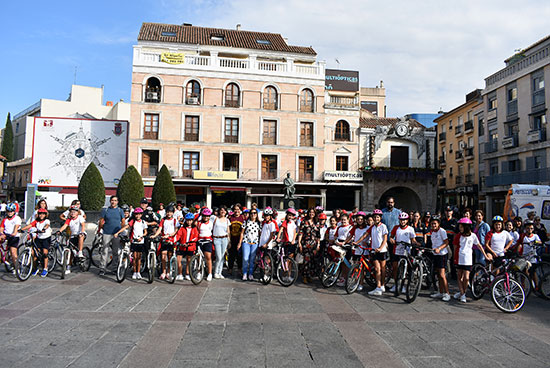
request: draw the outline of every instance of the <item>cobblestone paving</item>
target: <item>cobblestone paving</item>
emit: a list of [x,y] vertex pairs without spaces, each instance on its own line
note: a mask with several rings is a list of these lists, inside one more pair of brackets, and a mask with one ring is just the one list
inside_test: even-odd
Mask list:
[[151,286],[142,281],[127,280],[118,285],[112,275],[100,278],[93,267],[89,273],[74,272],[61,282],[58,270],[45,280],[35,276],[23,284],[10,274],[0,272],[1,367],[165,367],[492,367],[550,367],[550,303],[531,296],[521,312],[511,315],[499,312],[488,299],[464,304],[431,300],[425,291],[413,305],[392,296],[370,297],[364,292],[348,295],[340,288],[323,289],[319,284],[307,285],[299,284],[285,289],[275,282],[266,287],[258,283],[224,279],[195,286],[188,282],[169,283],[156,281]]

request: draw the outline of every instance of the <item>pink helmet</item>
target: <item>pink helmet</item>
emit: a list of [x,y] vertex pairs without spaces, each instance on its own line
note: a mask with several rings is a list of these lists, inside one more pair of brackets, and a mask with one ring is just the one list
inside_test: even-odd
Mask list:
[[405,212],[401,212],[398,217],[400,221],[401,220],[408,220],[410,215]]
[[376,209],[373,211],[373,215],[382,215],[383,213],[380,209]]
[[134,211],[134,213],[138,214],[139,213],[143,213],[143,209],[141,207],[137,207]]
[[469,218],[465,217],[463,218],[462,218],[457,222],[460,224],[466,224],[471,225],[472,223],[472,222]]
[[297,214],[296,210],[294,208],[291,208],[287,209],[286,213],[288,214],[292,214],[292,215],[296,216]]
[[357,212],[356,216],[366,216],[365,212],[361,211]]
[[212,214],[212,210],[208,208],[204,208],[202,211],[202,215],[206,216],[210,216]]

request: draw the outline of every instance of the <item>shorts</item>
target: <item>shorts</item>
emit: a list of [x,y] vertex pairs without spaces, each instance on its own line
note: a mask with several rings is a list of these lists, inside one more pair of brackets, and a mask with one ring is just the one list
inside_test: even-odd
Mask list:
[[131,247],[130,248],[132,252],[143,252],[145,248],[145,244],[143,243],[131,243]]
[[172,252],[174,247],[173,243],[169,243],[164,241],[161,241],[161,252],[168,251]]
[[285,255],[291,255],[296,253],[297,247],[295,244],[291,244],[290,242],[286,242],[283,246],[285,251]]
[[49,238],[42,239],[36,238],[35,241],[35,245],[40,249],[49,249],[51,244],[51,237],[47,237]]
[[387,260],[388,252],[386,251],[384,252],[376,252],[372,253],[372,260],[375,261],[385,261]]
[[199,244],[203,252],[207,252],[212,253],[213,249],[213,243],[211,240],[205,239],[201,239],[203,240],[199,240]]
[[407,256],[403,255],[390,254],[390,260],[393,262],[398,262],[402,259],[407,259]]
[[193,251],[185,250],[180,250],[179,248],[176,252],[176,254],[177,256],[190,257],[194,255],[194,253]]
[[10,235],[6,235],[7,244],[8,248],[18,248],[19,242],[19,237],[12,236]]
[[472,269],[472,265],[456,265],[456,269],[467,271],[471,271]]
[[[69,240],[70,244],[71,244],[76,247],[78,247],[79,239],[80,236],[78,235],[74,235],[76,236],[71,236]],[[85,240],[85,237],[84,238]]]
[[499,267],[503,265],[503,262],[505,258],[504,256],[500,256],[498,257],[494,257],[492,263],[494,268]]
[[436,269],[443,269],[447,267],[447,254],[443,255],[439,255],[435,254],[433,256],[433,267]]

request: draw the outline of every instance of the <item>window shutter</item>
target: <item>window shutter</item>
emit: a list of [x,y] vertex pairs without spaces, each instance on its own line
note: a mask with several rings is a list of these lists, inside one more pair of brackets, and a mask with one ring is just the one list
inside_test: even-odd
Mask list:
[[526,169],[529,170],[535,169],[535,157],[527,157],[526,160]]
[[509,161],[505,161],[501,162],[501,173],[505,173],[509,171],[508,168],[509,170]]

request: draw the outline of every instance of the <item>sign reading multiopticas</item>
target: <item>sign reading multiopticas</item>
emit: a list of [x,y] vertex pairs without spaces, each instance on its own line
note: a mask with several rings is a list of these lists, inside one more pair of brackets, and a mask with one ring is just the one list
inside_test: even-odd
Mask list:
[[350,171],[325,171],[324,174],[324,180],[327,181],[362,181],[363,179],[363,173],[359,171],[358,172]]
[[237,172],[233,171],[210,171],[198,170],[194,170],[193,173],[193,179],[220,180],[237,180]]
[[103,178],[106,187],[116,187],[126,167],[127,157],[127,147],[128,121],[122,121],[37,117],[34,121],[33,154],[32,167],[32,182],[42,186],[67,187],[77,187],[83,173],[91,162],[95,163]]
[[177,53],[163,52],[161,55],[161,61],[170,64],[180,64],[184,63],[185,55],[186,54],[181,53]]
[[325,69],[325,89],[327,90],[356,92],[359,91],[359,72],[357,71],[344,70],[332,69]]

